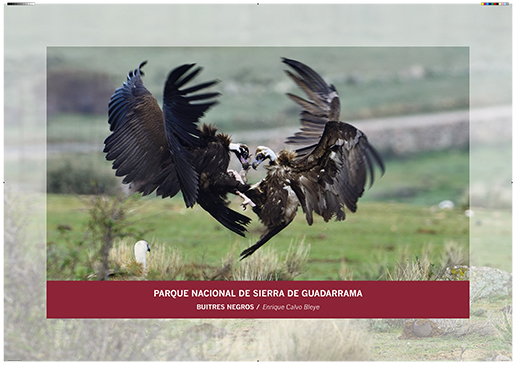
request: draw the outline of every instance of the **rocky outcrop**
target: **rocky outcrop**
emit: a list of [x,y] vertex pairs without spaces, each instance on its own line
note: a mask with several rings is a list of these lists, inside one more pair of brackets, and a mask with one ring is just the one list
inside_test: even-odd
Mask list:
[[512,294],[512,274],[492,267],[479,267],[455,266],[446,269],[445,280],[470,280],[470,298],[473,300],[496,295],[508,296]]
[[403,331],[399,339],[412,339],[434,337],[438,337],[443,334],[443,330],[439,328],[437,324],[431,320],[425,319],[406,321],[404,325]]

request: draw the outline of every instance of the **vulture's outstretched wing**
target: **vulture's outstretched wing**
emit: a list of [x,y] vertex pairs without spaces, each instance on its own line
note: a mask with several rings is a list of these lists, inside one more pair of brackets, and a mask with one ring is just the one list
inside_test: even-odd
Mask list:
[[148,194],[157,189],[157,194],[164,197],[173,196],[181,189],[187,207],[194,206],[198,193],[198,175],[191,163],[191,157],[185,146],[196,146],[200,135],[197,126],[199,119],[215,102],[206,100],[215,97],[218,93],[191,94],[215,84],[217,82],[208,82],[181,90],[179,89],[198,74],[200,67],[185,76],[193,65],[183,65],[170,72],[166,83],[164,93],[164,111],[162,112],[156,100],[143,84],[141,77],[142,73],[141,68],[146,64],[146,60],[135,70],[129,73],[127,80],[121,88],[117,89],[109,104],[109,117],[108,121],[113,132],[104,142],[107,160],[114,160],[113,165],[117,176],[125,176],[123,183],[130,183],[132,190]]
[[196,202],[198,195],[198,181],[199,177],[191,161],[192,157],[183,146],[198,147],[200,134],[197,124],[199,120],[209,108],[217,103],[216,101],[205,101],[221,94],[215,92],[191,95],[190,94],[214,85],[217,81],[206,82],[180,91],[180,88],[190,81],[201,71],[200,66],[188,74],[186,73],[196,64],[186,64],[178,67],[170,72],[165,83],[163,109],[166,135],[170,152],[175,168],[181,190],[187,207],[192,207]]
[[306,94],[311,102],[291,94],[286,94],[303,108],[301,114],[301,131],[288,139],[287,143],[306,146],[295,151],[297,155],[292,162],[299,174],[298,184],[293,185],[303,207],[309,224],[313,222],[312,212],[314,211],[327,221],[333,217],[339,220],[345,219],[344,206],[355,213],[358,199],[363,194],[366,181],[369,177],[370,185],[374,180],[374,168],[376,164],[384,173],[384,167],[381,157],[369,143],[364,133],[347,123],[339,121],[340,105],[338,93],[333,85],[328,85],[319,74],[309,67],[297,61],[286,59],[282,60],[299,74],[287,73]]
[[297,132],[294,136],[289,137],[285,142],[296,147],[296,151],[299,157],[310,153],[318,143],[324,131],[327,121],[339,121],[340,109],[340,102],[338,94],[334,86],[326,83],[319,74],[309,67],[297,61],[289,59],[283,58],[283,62],[293,68],[298,74],[298,75],[286,70],[287,75],[305,92],[310,101],[301,98],[295,95],[288,93],[287,94],[291,99],[302,107],[301,117],[300,121],[302,125],[301,131]]
[[369,143],[366,136],[359,130],[347,123],[331,121],[327,123],[321,140],[310,154],[292,162],[298,172],[298,177],[295,189],[306,216],[307,222],[312,225],[313,219],[312,214],[313,210],[327,221],[334,217],[337,221],[345,219],[344,205],[352,212],[356,211],[358,199],[362,196],[367,179],[371,186],[374,180],[374,169],[377,165],[383,174],[385,170],[383,162],[379,154]]
[[[107,161],[113,161],[113,167],[116,171],[116,176],[124,176],[123,184],[131,184],[131,190],[141,192],[145,195],[150,194],[160,185],[155,181],[162,170],[172,168],[168,144],[163,125],[163,114],[156,100],[143,84],[141,77],[142,73],[141,68],[146,64],[145,60],[136,70],[129,72],[126,83],[116,90],[109,103],[108,120],[112,134],[104,140]],[[166,186],[160,187],[170,195],[175,195],[179,190],[179,184],[173,168],[173,177],[167,181]]]
[[217,101],[205,101],[221,95],[217,92],[213,92],[200,94],[190,95],[195,92],[209,87],[218,83],[218,81],[212,81],[203,83],[186,89],[181,90],[179,89],[198,75],[202,68],[198,67],[188,74],[186,73],[196,64],[186,64],[176,68],[169,73],[164,89],[164,102],[163,109],[165,120],[165,125],[167,136],[173,135],[186,144],[193,147],[198,145],[200,134],[198,127],[198,123],[208,109],[217,103]]

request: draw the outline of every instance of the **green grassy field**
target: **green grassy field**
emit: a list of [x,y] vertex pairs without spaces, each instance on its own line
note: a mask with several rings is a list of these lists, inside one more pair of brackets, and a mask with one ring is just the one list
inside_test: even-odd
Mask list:
[[[379,280],[384,268],[392,268],[403,254],[413,257],[421,254],[424,248],[429,250],[433,260],[437,261],[445,244],[452,241],[467,249],[469,237],[469,221],[460,210],[436,211],[424,206],[387,203],[362,203],[357,214],[349,214],[346,221],[325,223],[318,218],[311,227],[307,225],[303,215],[299,214],[293,223],[269,242],[262,250],[274,250],[283,258],[290,244],[303,242],[310,245],[310,254],[305,270],[299,279],[312,280],[337,280],[342,269],[353,273],[352,279]],[[262,228],[256,219],[250,227],[248,237],[243,239],[226,230],[201,208],[185,209],[181,199],[142,198],[131,202],[132,212],[128,218],[136,235],[135,240],[145,239],[152,243],[163,243],[171,248],[177,248],[188,261],[204,263],[209,266],[221,267],[224,259],[231,251],[237,258],[239,252],[257,240]],[[87,197],[78,197],[66,195],[48,195],[47,208],[47,234],[49,246],[56,255],[49,255],[50,268],[59,267],[64,262],[55,260],[64,259],[71,265],[77,265],[70,279],[84,279],[86,274],[91,274],[91,269],[82,266],[87,260],[88,252],[94,255],[96,247],[83,239],[88,220]],[[48,273],[50,279],[59,279],[51,269]],[[76,263],[71,262],[75,256]]]
[[[464,214],[467,204],[469,153],[458,150],[424,153],[403,158],[386,160],[387,172],[383,177],[378,176],[374,186],[366,192],[360,201],[357,214],[348,214],[346,221],[324,223],[318,215],[313,226],[308,226],[300,209],[294,222],[260,250],[272,250],[283,260],[290,244],[310,244],[310,251],[305,270],[297,279],[322,280],[337,280],[343,278],[358,280],[372,280],[385,279],[385,270],[392,270],[400,260],[421,257],[426,250],[437,266],[446,244],[454,243],[468,252],[469,236],[469,220]],[[136,235],[134,239],[145,239],[152,243],[178,249],[187,262],[201,263],[215,269],[222,267],[229,253],[238,259],[238,253],[258,240],[263,228],[251,211],[244,212],[254,220],[245,239],[229,232],[198,206],[193,209],[185,209],[182,198],[165,199],[135,195],[129,200],[131,229]],[[97,248],[84,238],[87,228],[89,199],[86,195],[48,194],[47,209],[47,234],[49,245],[48,278],[84,279],[92,272],[88,257],[95,256]],[[101,153],[81,154],[67,154],[65,160],[71,162],[63,172],[67,177],[75,173],[83,177],[113,176],[113,171]],[[61,155],[48,159],[49,182],[61,178],[52,176],[52,172],[63,163]],[[443,200],[455,201],[456,208],[449,211],[438,210],[436,205]],[[233,199],[233,209],[240,210],[238,199]],[[92,127],[90,137],[97,133]]]

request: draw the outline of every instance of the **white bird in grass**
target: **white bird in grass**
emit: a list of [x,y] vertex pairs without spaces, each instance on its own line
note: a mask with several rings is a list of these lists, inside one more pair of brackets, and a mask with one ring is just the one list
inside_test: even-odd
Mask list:
[[150,251],[150,247],[147,241],[143,240],[139,240],[135,245],[134,248],[135,254],[135,258],[137,263],[142,264],[144,271],[146,268],[146,253]]

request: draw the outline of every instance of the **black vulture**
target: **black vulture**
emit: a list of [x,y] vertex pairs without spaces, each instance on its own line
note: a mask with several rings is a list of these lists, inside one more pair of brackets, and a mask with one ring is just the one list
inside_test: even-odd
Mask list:
[[302,129],[293,136],[288,138],[286,143],[299,147],[294,151],[283,149],[277,154],[268,147],[263,146],[257,147],[253,169],[266,159],[270,159],[266,177],[249,189],[246,194],[256,206],[252,208],[266,228],[257,243],[242,252],[241,259],[249,256],[292,222],[300,204],[304,212],[309,225],[313,224],[313,211],[322,217],[327,222],[334,217],[337,222],[346,218],[344,207],[356,213],[358,199],[362,196],[367,178],[372,186],[374,179],[374,166],[378,166],[383,174],[385,170],[383,162],[379,154],[369,143],[365,134],[348,123],[339,121],[340,109],[339,96],[334,86],[328,84],[313,70],[300,62],[288,59],[282,61],[296,71],[297,75],[287,70],[287,75],[307,94],[310,102],[292,94],[286,94],[302,107],[301,118]]
[[142,80],[144,60],[136,70],[129,72],[126,83],[116,90],[109,103],[108,120],[112,134],[106,138],[104,151],[108,161],[112,161],[117,176],[124,176],[123,183],[128,184],[131,192],[139,192],[146,196],[156,190],[156,196],[173,197],[181,190],[186,207],[192,207],[196,202],[222,224],[235,233],[245,236],[246,227],[252,220],[228,207],[227,192],[240,194],[250,188],[236,174],[227,171],[230,160],[230,151],[234,152],[241,162],[243,170],[249,168],[249,148],[244,144],[232,143],[228,135],[217,132],[216,126],[204,124],[198,128],[199,119],[217,102],[213,99],[220,95],[218,92],[208,92],[204,90],[218,82],[211,81],[183,88],[190,81],[201,71],[200,66],[190,71],[195,64],[185,64],[176,68],[170,72],[165,84],[163,98],[163,112],[160,108],[156,99],[144,86]]

